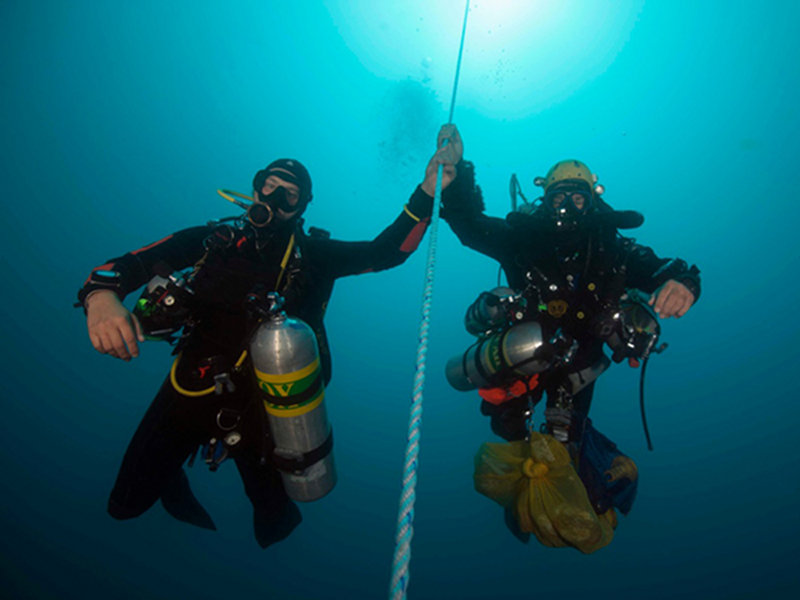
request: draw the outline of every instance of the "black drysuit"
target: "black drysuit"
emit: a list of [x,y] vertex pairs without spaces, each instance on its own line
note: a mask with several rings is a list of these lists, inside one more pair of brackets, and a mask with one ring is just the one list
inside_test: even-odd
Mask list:
[[[322,320],[336,278],[394,267],[405,261],[423,236],[431,214],[432,200],[418,187],[403,212],[371,242],[347,242],[332,240],[325,235],[304,233],[300,222],[256,232],[254,228],[211,225],[185,229],[149,246],[110,260],[94,270],[115,271],[120,277],[110,283],[92,275],[78,294],[81,304],[94,289],[112,289],[121,299],[156,276],[194,266],[196,273],[192,280],[191,331],[179,342],[175,376],[181,390],[198,391],[214,385],[214,375],[228,372],[234,388],[195,398],[176,391],[168,376],[132,438],[109,500],[109,513],[122,520],[140,515],[161,498],[166,509],[177,518],[212,528],[212,522],[190,493],[181,464],[212,437],[220,438],[229,427],[236,426],[243,437],[231,452],[253,506],[256,538],[263,547],[285,537],[301,520],[298,509],[286,496],[279,473],[270,461],[269,433],[260,400],[256,401],[256,386],[248,358],[238,369],[234,364],[246,348],[257,322],[246,307],[245,299],[252,291],[278,291],[285,299],[284,309],[289,316],[301,319],[312,327],[318,339],[325,384],[331,377],[331,361]],[[292,233],[295,241],[287,255]],[[280,263],[288,257],[284,269]]]

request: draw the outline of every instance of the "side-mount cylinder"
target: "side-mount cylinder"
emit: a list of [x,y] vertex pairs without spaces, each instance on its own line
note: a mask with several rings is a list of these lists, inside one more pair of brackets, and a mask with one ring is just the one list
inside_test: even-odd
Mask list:
[[264,318],[253,337],[250,346],[250,354],[267,416],[274,446],[274,461],[281,473],[286,491],[290,498],[299,501],[313,501],[326,495],[334,486],[337,480],[332,453],[332,434],[324,402],[324,385],[316,336],[310,326],[301,320],[288,317],[282,310],[283,298],[271,292],[259,311]]

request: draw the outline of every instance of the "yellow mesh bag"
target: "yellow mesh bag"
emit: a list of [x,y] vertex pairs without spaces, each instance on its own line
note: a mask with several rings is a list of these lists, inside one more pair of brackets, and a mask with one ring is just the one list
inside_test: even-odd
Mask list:
[[571,463],[567,448],[551,436],[533,432],[530,441],[483,444],[475,458],[474,482],[476,490],[512,510],[521,530],[535,535],[542,544],[552,547],[572,546],[585,553],[592,553],[612,541],[616,514],[607,514],[600,517],[594,512],[584,487]]

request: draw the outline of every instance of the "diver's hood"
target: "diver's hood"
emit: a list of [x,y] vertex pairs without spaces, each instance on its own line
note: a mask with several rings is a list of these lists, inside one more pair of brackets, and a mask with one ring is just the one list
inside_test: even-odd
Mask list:
[[597,230],[624,229],[632,229],[640,227],[644,221],[644,217],[641,213],[631,210],[615,210],[601,199],[597,198],[595,208],[590,212],[581,216],[571,228],[567,229],[560,227],[559,222],[555,215],[542,205],[529,214],[518,212],[512,212],[507,215],[506,220],[511,226],[521,228],[527,231],[543,233],[576,232],[587,233]]

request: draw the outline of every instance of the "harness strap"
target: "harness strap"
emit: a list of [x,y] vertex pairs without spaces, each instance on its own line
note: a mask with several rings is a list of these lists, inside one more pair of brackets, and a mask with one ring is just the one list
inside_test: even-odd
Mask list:
[[332,451],[333,445],[333,436],[332,429],[325,441],[321,445],[297,458],[292,457],[282,456],[277,451],[273,451],[272,462],[277,469],[281,471],[298,475],[309,467],[323,459]]
[[[216,392],[218,394],[224,391],[232,391],[229,378],[227,382],[217,379],[214,385],[205,389],[194,391],[185,389],[178,383],[176,374],[178,365],[182,355],[183,354],[179,354],[174,361],[170,371],[170,381],[174,389],[181,394],[188,397],[201,397],[209,395]],[[291,256],[292,251],[295,247],[296,235],[292,233],[280,264],[280,271],[275,284],[275,290],[278,290]],[[196,274],[207,259],[211,251],[210,247],[203,256],[195,265],[192,275]],[[247,355],[247,351],[245,348],[234,366],[234,369],[239,368],[244,361]]]

